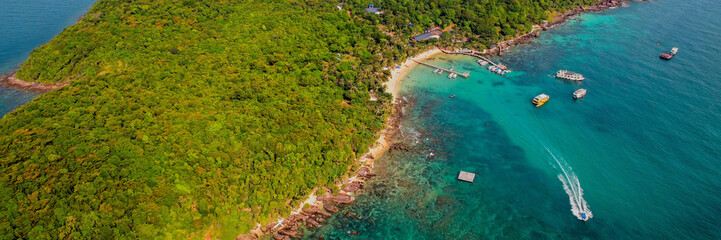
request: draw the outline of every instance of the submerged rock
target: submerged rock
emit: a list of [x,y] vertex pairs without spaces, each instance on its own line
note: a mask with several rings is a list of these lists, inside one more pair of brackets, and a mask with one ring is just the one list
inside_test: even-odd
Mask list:
[[395,143],[388,149],[393,150],[410,151],[411,147],[404,143]]

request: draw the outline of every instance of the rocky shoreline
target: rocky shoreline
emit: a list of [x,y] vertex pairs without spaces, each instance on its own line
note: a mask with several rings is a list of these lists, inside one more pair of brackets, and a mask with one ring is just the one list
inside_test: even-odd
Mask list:
[[[258,225],[248,234],[238,236],[236,240],[244,240],[257,239],[261,236],[269,234],[276,240],[289,240],[293,238],[300,238],[304,228],[322,228],[326,218],[339,211],[338,205],[354,203],[355,196],[363,187],[363,183],[372,177],[373,161],[376,157],[370,152],[359,159],[362,165],[352,177],[337,185],[340,190],[334,193],[329,188],[323,188],[323,196],[315,196],[319,189],[315,190],[299,210],[295,211],[285,219],[262,226]],[[626,0],[602,0],[594,5],[587,7],[579,7],[561,14],[553,21],[534,26],[532,31],[507,41],[502,41],[483,51],[486,55],[501,55],[511,47],[529,42],[530,40],[539,36],[538,30],[547,30],[564,23],[579,14],[591,12],[598,12],[621,6],[627,6]],[[402,118],[402,110],[407,104],[404,99],[395,97],[394,107],[388,122],[388,127],[381,132],[381,138],[392,141],[399,131],[400,122]],[[396,146],[391,144],[390,149]],[[320,239],[325,239],[321,234]]]
[[489,47],[489,48],[482,51],[484,54],[501,56],[512,47],[518,45],[528,43],[531,39],[539,37],[538,31],[541,30],[545,31],[554,27],[562,24],[571,19],[575,16],[580,14],[592,12],[599,12],[618,7],[625,7],[629,5],[626,0],[602,0],[591,6],[585,7],[581,6],[575,9],[570,10],[560,15],[556,16],[552,22],[545,21],[538,25],[534,25],[532,30],[529,32],[510,40],[502,41]]
[[16,71],[9,74],[5,74],[0,76],[0,87],[9,88],[13,88],[26,91],[37,92],[46,92],[50,91],[69,85],[69,82],[56,84],[46,83],[29,82],[21,80],[16,77]]
[[[315,189],[308,200],[301,205],[300,208],[292,212],[290,216],[275,222],[270,223],[264,226],[258,225],[249,233],[238,236],[235,240],[248,240],[257,239],[262,236],[267,235],[271,235],[273,239],[280,240],[289,240],[292,238],[300,238],[303,229],[322,228],[326,218],[340,211],[339,206],[346,204],[352,204],[356,196],[363,187],[365,182],[374,176],[372,173],[373,161],[379,157],[370,152],[360,158],[361,166],[351,177],[337,184],[338,190],[334,192],[328,188],[323,188]],[[403,108],[408,104],[403,98],[395,98],[392,112],[387,121],[388,124],[386,128],[380,132],[381,139],[389,140],[393,140],[400,131],[400,124],[403,117]],[[315,195],[322,190],[321,196]],[[321,234],[320,239],[324,238]]]

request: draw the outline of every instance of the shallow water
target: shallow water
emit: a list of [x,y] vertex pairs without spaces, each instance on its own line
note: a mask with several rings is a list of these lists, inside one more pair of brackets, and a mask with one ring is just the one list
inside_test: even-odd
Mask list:
[[[26,60],[30,52],[38,46],[49,41],[53,37],[60,33],[64,28],[74,24],[96,0],[67,0],[63,1],[53,0],[1,0],[0,5],[1,12],[0,17],[0,63],[0,74],[10,73]],[[35,98],[39,94],[14,89],[0,88],[0,117]]]
[[[470,70],[471,78],[449,80],[444,76],[434,75],[428,67],[415,68],[404,83],[403,94],[410,101],[402,127],[404,142],[413,148],[409,151],[392,151],[376,161],[375,170],[378,176],[369,182],[355,204],[346,207],[343,211],[356,213],[359,217],[340,214],[331,218],[322,229],[307,233],[308,237],[322,235],[330,239],[718,239],[721,207],[721,140],[721,76],[716,58],[721,55],[721,17],[721,5],[711,0],[689,1],[664,0],[639,3],[601,13],[587,14],[542,34],[534,43],[515,48],[499,60],[510,66],[515,72],[504,77],[490,73],[469,57],[445,55],[433,60],[435,64]],[[587,222],[580,221],[571,213],[572,204],[562,182],[563,170],[577,177],[593,217]],[[560,81],[549,76],[561,68],[582,73],[588,78],[581,84]],[[460,170],[477,173],[474,184],[461,182],[455,179]],[[546,105],[536,108],[529,103],[540,92],[552,96]],[[679,54],[670,61],[659,60],[658,55],[679,46]],[[570,93],[581,87],[589,89],[586,98],[574,101]]]

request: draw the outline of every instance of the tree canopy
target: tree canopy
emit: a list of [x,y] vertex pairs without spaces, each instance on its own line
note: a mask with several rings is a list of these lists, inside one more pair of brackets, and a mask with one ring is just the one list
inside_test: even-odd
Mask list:
[[[363,13],[368,2],[348,1],[343,12],[336,9],[337,2],[286,0],[273,1],[179,0],[99,0],[79,22],[34,51],[16,75],[23,80],[47,83],[70,82],[69,86],[44,94],[0,120],[0,239],[166,239],[199,238],[207,233],[227,240],[250,230],[257,222],[265,223],[286,213],[289,207],[308,194],[313,187],[331,184],[351,168],[359,155],[366,152],[389,113],[391,96],[383,91],[382,85],[389,73],[380,69],[402,60],[420,49],[408,47],[407,38],[431,25],[459,24],[459,34],[468,34],[488,42],[528,29],[528,25],[546,17],[550,11],[572,7],[571,3],[590,1],[464,0],[382,1],[375,4],[387,10],[382,16]],[[370,92],[379,98],[371,102]]]

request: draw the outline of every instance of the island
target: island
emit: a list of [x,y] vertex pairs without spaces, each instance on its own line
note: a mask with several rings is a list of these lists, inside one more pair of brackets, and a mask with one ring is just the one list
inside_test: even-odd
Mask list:
[[378,1],[373,5],[368,1],[264,1],[170,0],[144,1],[99,0],[80,21],[32,52],[20,69],[6,80],[28,87],[41,86],[51,90],[2,118],[0,130],[0,239],[234,239],[244,236],[254,228],[284,218],[320,186],[337,192],[337,183],[361,167],[359,160],[381,135],[392,112],[394,97],[384,84],[398,66],[408,58],[439,46],[486,49],[501,41],[513,39],[535,29],[533,25],[559,20],[568,11],[578,11],[612,1],[576,0],[541,1],[523,0]]

